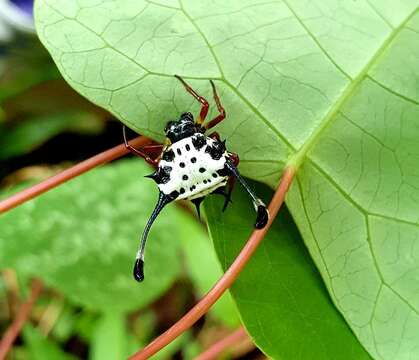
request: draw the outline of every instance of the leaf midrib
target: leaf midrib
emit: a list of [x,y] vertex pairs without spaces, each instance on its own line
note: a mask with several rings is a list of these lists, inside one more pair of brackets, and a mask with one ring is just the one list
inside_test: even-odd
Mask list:
[[[340,96],[321,121],[319,126],[315,129],[298,151],[288,140],[242,93],[232,84],[227,80],[224,74],[218,58],[214,50],[203,32],[186,10],[183,5],[182,0],[179,0],[180,8],[171,8],[183,13],[204,41],[213,57],[221,76],[215,79],[223,82],[258,116],[260,120],[264,122],[292,152],[296,152],[290,158],[287,163],[288,165],[298,169],[301,165],[306,155],[309,151],[318,141],[322,133],[331,123],[341,108],[351,97],[355,90],[368,75],[369,71],[379,60],[385,51],[394,39],[418,11],[419,7],[417,7],[402,21],[398,27],[392,29],[389,35],[357,76],[351,80]],[[338,70],[340,70],[347,79],[348,75],[333,61],[330,56],[304,24],[298,17],[286,0],[285,4],[303,27],[307,33],[315,42],[321,51]],[[168,77],[172,75],[150,71],[137,62],[118,51],[119,53],[133,62],[148,73],[144,76],[153,75]],[[102,36],[73,18],[88,30],[93,32],[103,40]],[[183,76],[189,79],[203,80],[205,78],[197,77]],[[62,17],[70,19],[55,9]],[[109,44],[106,45],[111,49],[117,50]]]
[[[419,7],[416,7],[396,28],[392,27],[389,35],[364,67],[356,77],[349,81],[349,85],[345,88],[340,97],[329,110],[318,126],[309,137],[304,144],[288,161],[288,166],[293,166],[296,170],[300,167],[308,151],[316,144],[322,133],[331,123],[341,108],[352,96],[355,90],[361,83],[368,74],[372,67],[377,63],[394,39],[418,11]],[[186,11],[181,0],[179,0],[181,7],[180,9],[185,15],[201,36],[203,40],[207,45],[213,57],[221,76],[221,80],[249,106],[252,111],[256,113],[259,117],[290,149],[295,150],[295,147],[275,128],[271,122],[262,115],[258,109],[249,102],[247,98],[240,93],[225,77],[219,60],[205,35],[199,27]],[[347,78],[351,79],[333,60],[298,17],[290,6],[288,2],[284,1],[285,4],[324,54]]]
[[351,97],[355,90],[361,83],[368,74],[372,67],[377,63],[394,39],[417,12],[419,8],[418,6],[410,13],[398,27],[391,31],[389,36],[385,40],[380,47],[361,71],[349,84],[345,89],[340,97],[330,109],[321,122],[319,127],[315,130],[300,149],[293,156],[289,161],[288,164],[295,167],[297,170],[301,165],[301,164],[309,150],[316,144],[322,132],[328,127],[342,107]]

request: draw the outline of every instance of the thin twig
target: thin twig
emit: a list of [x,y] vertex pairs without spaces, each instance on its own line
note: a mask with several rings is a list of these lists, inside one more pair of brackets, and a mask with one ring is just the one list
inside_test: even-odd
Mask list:
[[7,290],[7,297],[9,308],[10,318],[12,318],[17,314],[17,310],[21,303],[18,280],[16,275],[16,271],[12,269],[4,269],[2,272],[4,282],[6,286]]
[[294,176],[295,171],[294,168],[289,166],[285,170],[279,185],[270,203],[269,208],[270,218],[268,223],[262,230],[254,230],[249,239],[231,266],[206,295],[185,315],[176,323],[144,348],[129,358],[131,360],[145,360],[156,353],[171,342],[188,329],[200,318],[206,313],[209,309],[233,283],[249,260],[264,237],[276,216],[285,198],[286,194]]
[[242,326],[234,332],[233,333],[211,345],[207,350],[202,353],[197,357],[193,360],[210,360],[217,359],[220,355],[225,355],[227,351],[232,352],[236,346],[244,344],[249,349],[248,345],[253,346],[250,348],[254,348],[253,343]]
[[[130,152],[126,148],[124,144],[121,144],[92,157],[73,166],[35,185],[15,194],[8,198],[0,202],[0,214],[5,212],[39,195],[67,181],[84,173],[93,168],[116,159]],[[150,139],[140,136],[128,142],[133,146],[136,147],[145,145],[151,143]]]
[[20,306],[19,310],[15,319],[6,331],[0,342],[0,360],[4,359],[11,348],[15,340],[19,334],[30,314],[33,306],[36,300],[42,291],[43,285],[40,280],[34,279],[31,286],[31,292],[27,301]]
[[53,298],[42,314],[40,318],[38,323],[38,327],[41,333],[46,338],[50,332],[53,328],[60,316],[64,308],[65,304],[64,298],[59,295],[55,298]]

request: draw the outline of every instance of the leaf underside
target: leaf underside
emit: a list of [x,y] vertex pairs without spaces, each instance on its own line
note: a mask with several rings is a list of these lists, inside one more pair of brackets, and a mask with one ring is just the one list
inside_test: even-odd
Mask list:
[[361,343],[375,359],[410,359],[419,357],[419,227],[419,171],[419,27],[418,0],[369,0],[347,1],[329,0],[237,1],[167,1],[36,0],[36,16],[39,36],[54,58],[64,76],[75,89],[97,104],[109,110],[138,132],[161,140],[164,123],[185,110],[197,111],[198,107],[172,76],[176,73],[185,77],[203,95],[210,97],[208,78],[214,78],[229,118],[216,129],[227,139],[230,149],[241,155],[241,170],[245,175],[275,187],[283,165],[290,161],[301,165],[287,200],[287,205],[322,276],[333,301]]

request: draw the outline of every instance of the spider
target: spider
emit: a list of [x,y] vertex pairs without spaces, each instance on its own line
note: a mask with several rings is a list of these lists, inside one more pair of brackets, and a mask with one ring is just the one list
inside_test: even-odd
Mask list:
[[[123,130],[124,143],[127,149],[153,166],[157,171],[145,176],[155,180],[159,189],[159,194],[157,203],[143,231],[133,271],[134,278],[139,282],[144,281],[144,256],[146,241],[152,224],[165,205],[173,201],[183,199],[192,201],[196,207],[199,217],[200,215],[200,204],[208,194],[220,194],[226,197],[222,211],[226,209],[229,204],[233,187],[236,179],[242,185],[252,200],[257,215],[256,219],[255,228],[260,229],[266,225],[269,215],[266,206],[255,194],[240,174],[237,168],[239,161],[238,155],[226,150],[225,141],[221,141],[219,134],[214,131],[206,137],[205,133],[227,117],[218,95],[214,83],[210,79],[214,100],[219,114],[215,118],[204,124],[209,108],[208,100],[197,94],[179,75],[174,76],[182,83],[186,91],[194,97],[201,105],[200,113],[195,121],[191,112],[182,113],[178,120],[168,122],[164,130],[166,137],[164,144],[148,145],[138,149],[128,144],[124,125]],[[151,156],[157,152],[157,159]]]

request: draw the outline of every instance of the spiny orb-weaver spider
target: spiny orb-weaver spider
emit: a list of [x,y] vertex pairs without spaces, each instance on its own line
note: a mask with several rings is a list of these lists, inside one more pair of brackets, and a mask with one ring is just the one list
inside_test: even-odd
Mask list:
[[[168,122],[164,130],[166,137],[164,145],[150,145],[137,149],[128,144],[125,129],[123,126],[124,144],[134,154],[143,158],[156,169],[155,173],[145,176],[153,179],[157,183],[159,190],[158,200],[150,218],[147,223],[143,232],[133,271],[134,278],[140,282],[144,280],[144,253],[147,236],[154,221],[165,205],[175,200],[187,199],[193,202],[197,209],[198,215],[200,214],[199,206],[206,196],[212,193],[220,194],[225,197],[223,212],[230,201],[231,195],[235,180],[239,181],[251,198],[257,215],[255,227],[261,230],[266,224],[269,217],[266,206],[255,194],[240,174],[237,168],[239,161],[238,155],[226,150],[225,141],[221,141],[218,133],[214,132],[206,136],[205,132],[225,119],[226,114],[218,96],[214,83],[210,80],[213,92],[213,97],[219,113],[215,118],[204,124],[209,108],[209,104],[207,100],[195,92],[180,76],[175,75],[185,88],[201,105],[200,113],[196,121],[190,112],[183,113],[178,120]],[[152,158],[150,154],[159,152],[158,158]]]

